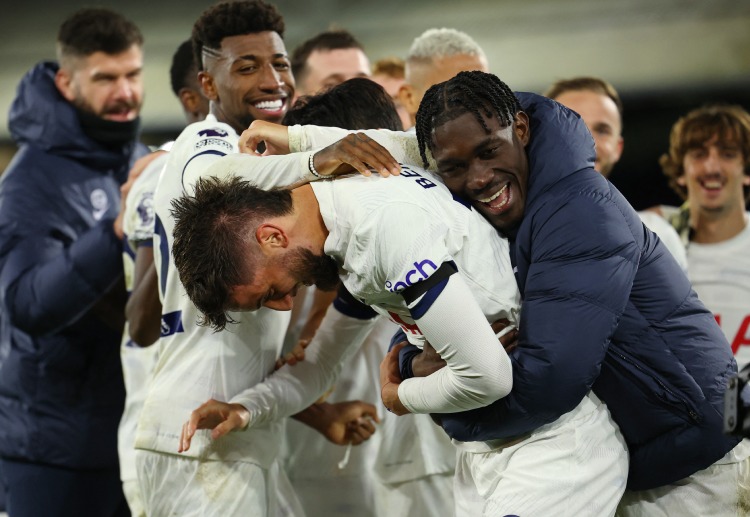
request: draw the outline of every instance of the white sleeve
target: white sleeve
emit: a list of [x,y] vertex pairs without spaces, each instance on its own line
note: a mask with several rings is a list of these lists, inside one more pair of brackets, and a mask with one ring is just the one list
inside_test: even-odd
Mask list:
[[451,413],[483,407],[507,395],[512,387],[512,363],[459,272],[450,276],[441,292],[436,293],[436,287],[430,290],[409,307],[415,312],[420,304],[429,304],[426,312],[415,320],[421,332],[443,359],[447,362],[447,366],[427,377],[407,379],[400,384],[398,392],[400,401],[412,413]]
[[242,153],[230,154],[215,161],[203,171],[203,176],[215,176],[220,177],[237,176],[247,180],[259,187],[266,190],[285,187],[292,188],[315,179],[308,169],[309,152],[284,155],[276,155],[264,156]]
[[[416,134],[412,132],[393,131],[384,129],[374,129],[350,131],[338,128],[309,125],[295,125],[288,128],[290,152],[301,152],[319,149],[332,144],[351,133],[364,133],[387,149],[397,161],[409,165],[414,165],[420,167],[424,166],[419,152]],[[436,170],[433,159],[428,149],[427,152],[429,164],[428,170]]]
[[293,415],[308,407],[330,388],[335,381],[340,371],[341,364],[359,348],[376,323],[377,318],[364,320],[346,316],[332,306],[329,309],[313,339],[305,351],[305,359],[293,366],[285,365],[262,382],[238,394],[229,403],[239,403],[251,413],[248,428]]

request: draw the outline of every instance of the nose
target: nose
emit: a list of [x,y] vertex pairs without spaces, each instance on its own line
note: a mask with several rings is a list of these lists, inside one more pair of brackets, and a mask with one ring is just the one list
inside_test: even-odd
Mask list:
[[116,81],[115,90],[115,98],[119,100],[124,99],[130,100],[133,96],[134,89],[132,84],[128,77],[121,77]]
[[467,180],[466,184],[467,188],[477,193],[482,191],[491,183],[493,175],[492,170],[485,165],[477,162],[473,162],[467,171]]
[[292,309],[294,300],[293,296],[290,294],[288,294],[282,298],[278,299],[269,300],[263,304],[267,308],[278,311],[288,311]]
[[709,150],[706,159],[704,163],[705,171],[710,173],[715,172],[721,172],[721,161],[720,152],[717,148],[712,146]]
[[274,66],[275,65],[269,63],[269,64],[263,67],[261,72],[262,74],[261,80],[259,85],[261,89],[265,90],[274,91],[278,90],[284,83],[280,73]]

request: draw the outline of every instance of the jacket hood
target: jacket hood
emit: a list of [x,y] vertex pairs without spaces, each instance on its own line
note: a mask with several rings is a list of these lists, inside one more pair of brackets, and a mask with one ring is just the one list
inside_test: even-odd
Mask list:
[[527,149],[529,165],[529,175],[527,207],[531,204],[543,193],[558,181],[583,169],[594,168],[596,156],[594,141],[586,125],[577,113],[548,98],[532,93],[520,92],[516,94],[523,110],[529,116],[531,134]]
[[49,153],[65,157],[87,165],[99,168],[119,168],[124,161],[128,162],[136,143],[135,141],[119,146],[107,147],[84,134],[75,108],[59,92],[54,82],[55,74],[59,68],[58,63],[47,61],[36,65],[23,77],[17,89],[17,93],[9,111],[9,127],[11,135],[18,145],[30,145]]

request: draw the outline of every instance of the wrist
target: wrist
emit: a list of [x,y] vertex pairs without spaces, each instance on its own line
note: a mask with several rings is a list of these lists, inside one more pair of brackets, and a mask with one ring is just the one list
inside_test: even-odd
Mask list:
[[311,174],[317,178],[323,180],[327,180],[335,178],[333,174],[323,174],[319,172],[316,168],[314,163],[314,159],[318,152],[312,152],[309,157],[308,162],[308,169]]

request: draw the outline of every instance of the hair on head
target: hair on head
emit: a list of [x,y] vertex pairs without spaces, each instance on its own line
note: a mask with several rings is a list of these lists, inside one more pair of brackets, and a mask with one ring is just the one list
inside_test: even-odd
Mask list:
[[143,46],[143,37],[141,31],[134,23],[117,12],[104,8],[84,8],[75,12],[63,22],[59,29],[57,37],[57,49],[58,59],[61,63],[67,59],[85,57],[97,52],[103,52],[110,55],[115,55],[126,51],[134,45]]
[[324,31],[305,41],[294,49],[290,60],[293,74],[297,82],[301,81],[306,73],[307,61],[311,54],[315,51],[329,51],[333,50],[355,48],[364,51],[363,47],[359,41],[349,32],[343,29]]
[[269,31],[274,32],[283,37],[285,27],[283,18],[279,11],[273,5],[260,0],[248,0],[244,1],[232,1],[215,4],[204,11],[194,25],[192,32],[192,39],[194,58],[199,70],[203,69],[202,55],[205,49],[216,51],[220,50],[223,39],[228,37]]
[[479,71],[461,72],[448,81],[434,85],[427,90],[420,104],[416,117],[416,131],[420,152],[424,165],[429,166],[425,150],[432,145],[432,133],[435,128],[468,112],[472,114],[487,133],[491,132],[484,118],[496,116],[502,127],[512,125],[516,114],[521,110],[519,102],[512,90],[495,75]]

